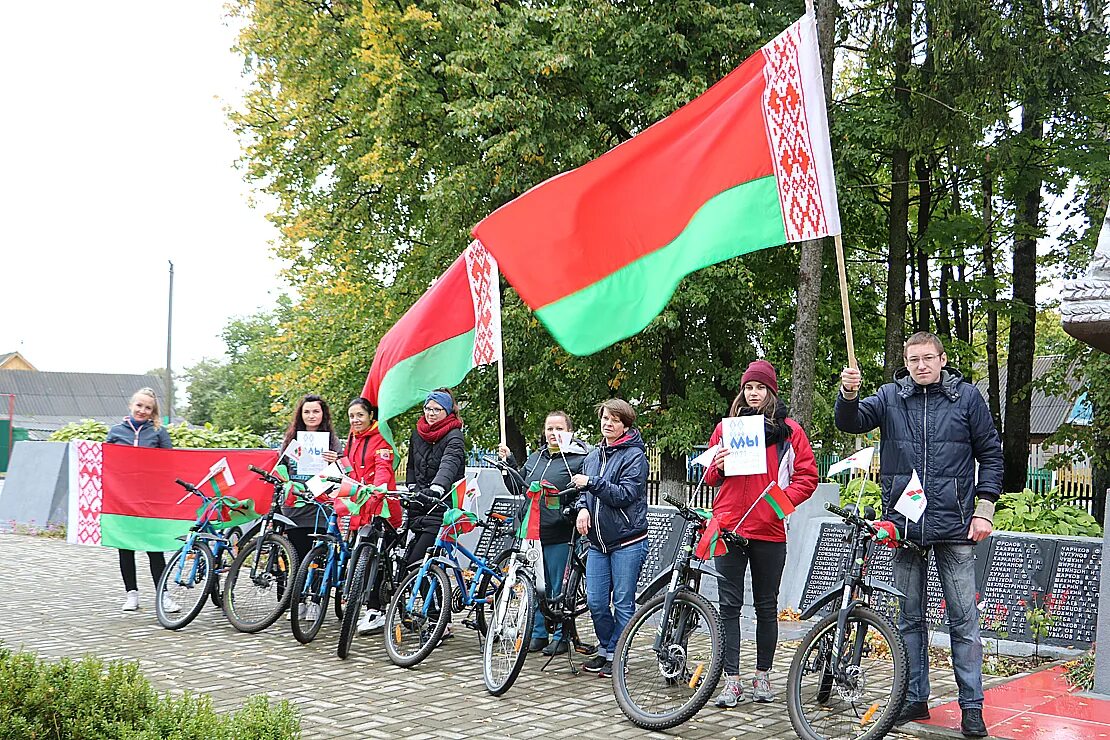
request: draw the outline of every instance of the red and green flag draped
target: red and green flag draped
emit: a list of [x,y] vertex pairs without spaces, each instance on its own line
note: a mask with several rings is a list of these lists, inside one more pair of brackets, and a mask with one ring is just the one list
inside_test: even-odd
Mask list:
[[694,554],[698,559],[706,560],[728,553],[727,545],[722,535],[722,529],[720,521],[717,517],[711,516],[708,520],[702,535],[696,547]]
[[547,481],[542,481],[533,481],[525,493],[525,504],[521,521],[517,530],[517,537],[526,540],[540,540],[541,502],[553,492],[557,493],[558,489]]
[[230,496],[224,495],[222,499],[202,505],[197,511],[197,517],[213,523],[213,528],[219,530],[241,525],[262,516],[255,508],[255,501],[249,498],[241,500]]
[[390,512],[389,504],[386,494],[386,489],[374,486],[356,486],[345,489],[342,487],[333,502],[335,513],[339,516],[362,517],[363,514],[367,520],[374,516],[381,516],[388,519]]
[[422,402],[429,391],[439,387],[451,387],[461,381],[473,367],[495,362],[501,358],[501,324],[497,261],[479,244],[474,241],[379,341],[362,395],[377,406],[381,434],[390,446],[396,448],[388,420]]
[[444,513],[439,539],[445,542],[455,542],[460,535],[466,534],[474,530],[477,524],[478,518],[477,514],[453,508]]
[[593,161],[540,184],[489,215],[474,228],[473,235],[494,255],[504,276],[562,346],[574,354],[587,355],[640,331],[665,307],[683,276],[717,262],[767,247],[841,233],[814,18],[807,14],[694,101]]
[[273,474],[284,482],[284,491],[285,495],[282,506],[289,508],[299,508],[307,505],[307,502],[303,499],[303,494],[308,490],[306,485],[302,482],[292,480],[287,465],[283,462],[279,462],[272,470]]
[[795,507],[783,489],[779,486],[777,482],[772,481],[765,490],[762,497],[773,509],[780,520],[784,518],[795,511]]
[[226,457],[231,468],[242,471],[234,485],[219,490],[229,498],[227,508],[210,514],[219,517],[222,526],[245,520],[269,509],[273,488],[246,470],[250,464],[267,470],[273,466],[276,453],[270,450],[241,450],[229,451],[142,448],[82,441],[71,443],[71,475],[76,493],[71,499],[70,521],[75,523],[71,540],[82,544],[102,544],[109,547],[148,551],[172,551],[181,545],[176,538],[186,533],[198,517],[198,498],[182,496],[183,490],[173,482],[176,478],[204,482],[219,458]]

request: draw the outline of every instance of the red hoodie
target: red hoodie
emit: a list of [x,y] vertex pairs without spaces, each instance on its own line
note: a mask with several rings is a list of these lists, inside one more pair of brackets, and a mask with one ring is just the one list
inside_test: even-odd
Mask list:
[[[780,445],[772,444],[767,447],[767,473],[725,477],[716,466],[708,467],[705,478],[705,484],[721,488],[713,502],[713,514],[719,517],[723,527],[733,529],[749,509],[761,496],[771,482],[776,479],[792,503],[797,506],[812,495],[818,485],[818,472],[815,458],[807,436],[798,423],[789,417],[785,421],[791,431],[789,438],[782,443],[784,453],[780,462],[778,453]],[[761,502],[754,506],[739,530],[739,534],[751,540],[786,542],[786,533],[783,521],[779,520],[770,504]],[[709,442],[710,446],[716,445],[722,439],[722,423],[718,423]]]
[[[378,425],[376,421],[368,430],[348,438],[345,453],[353,469],[349,475],[360,483],[383,486],[392,491],[397,489],[393,466],[394,452],[379,432]],[[400,528],[403,516],[399,500],[391,496],[389,522],[395,529]],[[355,527],[366,523],[361,515],[357,522],[353,520],[350,526]]]

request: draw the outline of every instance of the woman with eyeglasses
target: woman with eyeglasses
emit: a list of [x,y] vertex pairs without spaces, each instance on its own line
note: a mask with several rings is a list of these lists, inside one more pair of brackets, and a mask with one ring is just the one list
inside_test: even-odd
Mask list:
[[410,566],[422,560],[428,548],[434,544],[447,505],[444,501],[453,485],[465,476],[465,446],[461,420],[458,415],[455,400],[449,388],[439,388],[429,393],[425,400],[422,414],[411,437],[406,470],[406,483],[409,490],[421,495],[421,501],[410,504],[408,510],[410,521],[409,529],[413,536],[406,553],[406,565]]

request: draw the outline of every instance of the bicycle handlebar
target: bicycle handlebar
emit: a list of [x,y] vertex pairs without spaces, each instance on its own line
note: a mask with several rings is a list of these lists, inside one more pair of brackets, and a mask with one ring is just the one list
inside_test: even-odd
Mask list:
[[179,478],[175,479],[175,483],[181,486],[191,493],[195,492],[197,491],[196,487],[192,484],[185,481]]
[[[879,530],[872,523],[855,513],[830,502],[826,502],[824,506],[826,510],[842,518],[847,522],[865,531],[872,537],[876,536]],[[918,554],[924,554],[924,549],[911,541],[905,540],[898,540],[898,547],[904,547]]]
[[[677,509],[680,516],[688,521],[697,522],[704,522],[705,520],[700,514],[686,503],[679,500],[668,494],[663,494],[663,499]],[[747,538],[732,530],[722,529],[721,534],[728,544],[739,546],[746,546],[750,543]]]

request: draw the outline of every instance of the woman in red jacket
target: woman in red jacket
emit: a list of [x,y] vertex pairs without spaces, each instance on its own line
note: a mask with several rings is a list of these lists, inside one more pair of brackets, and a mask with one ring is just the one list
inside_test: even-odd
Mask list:
[[[743,697],[739,674],[740,616],[744,600],[744,573],[750,564],[756,624],[756,675],[752,682],[754,702],[771,702],[774,697],[768,677],[778,640],[777,610],[780,582],[786,559],[786,529],[770,505],[758,501],[771,482],[776,481],[795,506],[813,495],[818,482],[816,461],[806,434],[797,422],[787,417],[788,409],[778,397],[777,377],[774,367],[766,361],[758,360],[749,365],[742,377],[740,393],[731,404],[730,416],[764,415],[767,463],[767,473],[725,477],[724,468],[728,450],[719,451],[705,477],[706,484],[721,487],[713,503],[713,513],[725,528],[736,531],[750,541],[746,548],[735,548],[716,558],[714,565],[725,578],[718,581],[720,608],[725,637],[724,666],[726,685],[715,703],[722,707],[735,706]],[[722,440],[722,426],[719,422],[710,440],[710,447]]]
[[[350,431],[345,448],[345,457],[353,468],[349,475],[359,483],[385,487],[392,492],[397,489],[393,466],[394,451],[381,435],[376,418],[376,409],[363,397],[352,399],[348,406],[348,416]],[[363,634],[385,626],[381,603],[377,603],[377,588],[371,588],[370,607],[359,622],[358,631]],[[388,551],[396,538],[396,532],[402,525],[402,513],[399,500],[393,498],[390,503],[389,527],[385,529],[385,546]],[[349,525],[352,532],[369,522],[369,516],[360,514],[352,517]]]

